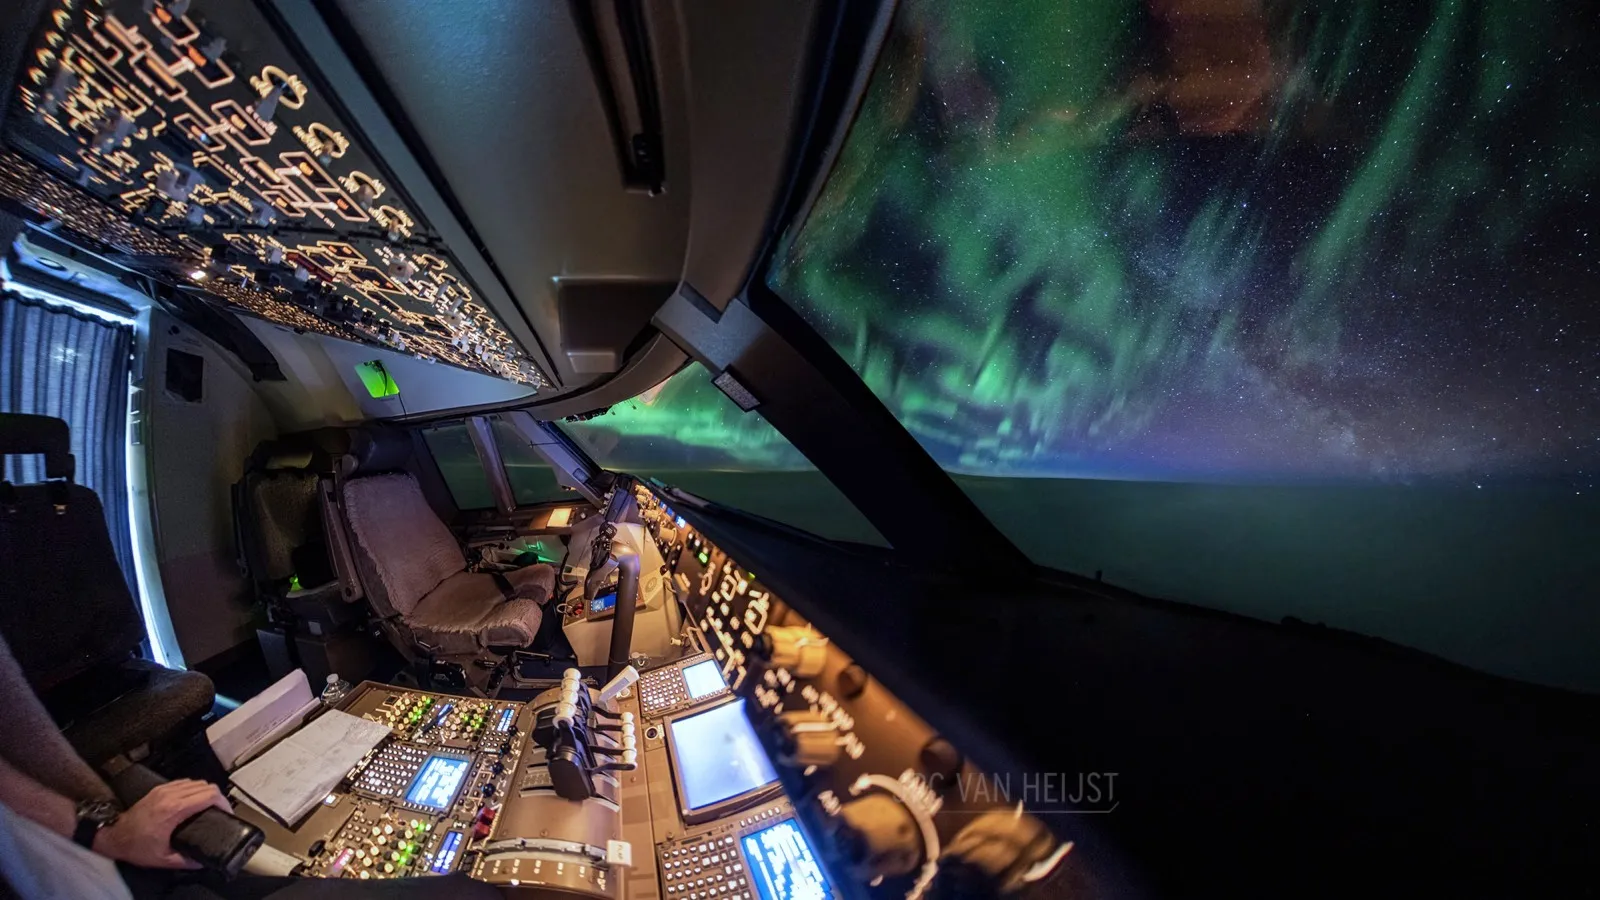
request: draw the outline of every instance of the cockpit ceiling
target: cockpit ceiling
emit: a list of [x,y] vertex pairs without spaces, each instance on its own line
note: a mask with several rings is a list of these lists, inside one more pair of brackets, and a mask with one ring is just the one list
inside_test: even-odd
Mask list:
[[[491,0],[464,5],[454,0],[421,0],[397,16],[389,0],[337,0],[325,19],[370,79],[395,120],[415,130],[407,139],[471,227],[523,316],[550,352],[557,381],[570,388],[616,370],[624,348],[648,322],[650,311],[630,315],[626,298],[591,291],[575,309],[561,295],[567,285],[616,282],[660,286],[657,306],[675,287],[682,272],[689,222],[688,144],[683,49],[674,3],[637,3],[645,48],[630,57],[621,48],[621,24],[613,20],[582,21],[583,10],[603,11],[631,5]],[[569,332],[585,314],[627,318],[628,327],[614,338],[614,359],[594,365],[584,352],[591,342]],[[659,194],[641,180],[629,185],[630,152],[644,143],[662,168]]]

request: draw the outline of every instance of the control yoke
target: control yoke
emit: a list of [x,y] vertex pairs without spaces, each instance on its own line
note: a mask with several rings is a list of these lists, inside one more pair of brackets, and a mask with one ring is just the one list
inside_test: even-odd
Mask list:
[[[640,560],[636,552],[623,546],[615,546],[613,551],[618,578],[616,602],[608,651],[607,680],[615,679],[628,664],[640,587]],[[608,566],[591,570],[585,585],[586,599],[592,599],[601,584],[607,577],[612,567]]]

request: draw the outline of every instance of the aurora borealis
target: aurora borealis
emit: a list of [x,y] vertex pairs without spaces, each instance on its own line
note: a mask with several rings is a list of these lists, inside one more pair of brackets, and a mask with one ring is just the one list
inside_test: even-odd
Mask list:
[[746,415],[711,383],[711,376],[701,364],[693,362],[653,390],[615,406],[601,417],[581,422],[565,422],[560,427],[580,442],[593,458],[608,468],[637,473],[649,473],[665,469],[731,471],[784,471],[810,468],[804,457],[759,415]]
[[[1276,621],[1286,615],[1378,636],[1507,676],[1600,691],[1595,525],[1600,446],[1600,22],[1590,3],[1481,0],[1280,2],[904,0],[850,133],[809,216],[792,227],[769,279],[1000,528],[1034,561],[1145,593]],[[692,366],[659,392],[576,428],[612,449],[596,458],[635,470],[682,469],[663,481],[828,536],[870,540],[840,527],[848,502],[800,504],[829,486],[820,473],[753,474],[806,466],[760,415],[743,415]]]
[[562,422],[561,427],[604,467],[643,477],[652,477],[694,494],[831,539],[884,544],[884,539],[829,480],[821,475],[792,445],[757,413],[745,414],[711,383],[711,376],[701,364],[693,362],[653,390],[615,406],[601,416],[582,422]]
[[946,468],[971,474],[1225,480],[1560,475],[1588,488],[1600,457],[1600,316],[1595,301],[1597,199],[1600,182],[1600,42],[1586,4],[1448,0],[1426,4],[1161,2],[1089,3],[910,0],[903,5],[848,140],[817,203],[772,279]]
[[[1600,41],[1582,3],[1446,0],[1397,10],[1368,0],[1321,4],[1193,2],[1093,3],[909,0],[903,5],[844,149],[810,215],[790,236],[772,280],[945,467],[965,474],[1235,481],[1559,476],[1587,490],[1600,466],[1600,316],[1595,303],[1600,166]],[[579,429],[626,465],[758,471],[805,469],[805,460],[757,416],[742,416],[695,368]]]

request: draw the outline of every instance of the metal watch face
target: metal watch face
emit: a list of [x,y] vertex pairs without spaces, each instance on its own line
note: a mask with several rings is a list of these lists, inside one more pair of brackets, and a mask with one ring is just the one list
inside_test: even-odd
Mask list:
[[88,800],[80,802],[75,810],[79,819],[91,821],[102,827],[111,824],[119,816],[121,809],[116,802],[108,800]]

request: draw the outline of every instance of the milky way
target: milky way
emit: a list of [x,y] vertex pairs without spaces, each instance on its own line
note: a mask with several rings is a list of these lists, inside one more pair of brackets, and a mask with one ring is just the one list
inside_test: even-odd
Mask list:
[[1560,476],[1587,487],[1600,467],[1600,315],[1595,230],[1600,221],[1600,40],[1588,3],[1494,2],[1267,4],[1256,10],[1221,2],[1080,3],[913,0],[904,4],[842,154],[808,220],[792,239],[772,282],[830,341],[915,435],[946,467],[975,474],[1246,479]]

